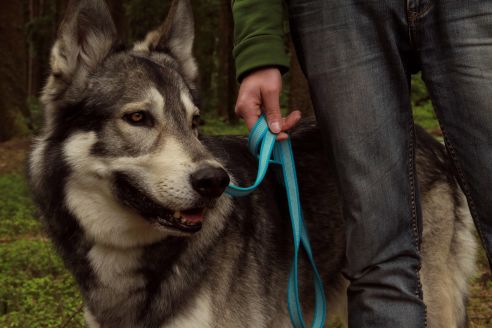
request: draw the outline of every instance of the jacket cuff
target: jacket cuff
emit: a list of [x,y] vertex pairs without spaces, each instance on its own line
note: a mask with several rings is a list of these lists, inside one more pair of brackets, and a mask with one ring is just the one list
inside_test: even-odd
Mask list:
[[240,83],[243,78],[249,73],[261,67],[278,67],[282,74],[286,73],[289,69],[290,59],[285,50],[284,41],[281,37],[270,35],[261,35],[259,36],[255,36],[242,41],[242,42],[234,47],[233,54],[235,59],[236,75],[237,81]]

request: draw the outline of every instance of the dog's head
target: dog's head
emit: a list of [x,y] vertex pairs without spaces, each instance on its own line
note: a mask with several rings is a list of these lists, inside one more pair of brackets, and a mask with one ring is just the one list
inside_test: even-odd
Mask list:
[[[207,221],[209,216],[220,207],[217,203],[229,181],[229,176],[197,138],[196,122],[200,113],[194,101],[197,69],[192,53],[194,31],[191,7],[188,0],[174,1],[164,23],[131,49],[116,50],[117,33],[109,11],[103,0],[71,1],[52,51],[51,64],[52,71],[42,96],[46,119],[43,139],[59,143],[70,173],[65,186],[65,202],[87,234],[97,241],[120,246],[128,246],[149,243],[169,235],[188,235],[201,229],[203,220]],[[41,142],[33,152],[31,167],[35,178],[41,159],[45,145]]]

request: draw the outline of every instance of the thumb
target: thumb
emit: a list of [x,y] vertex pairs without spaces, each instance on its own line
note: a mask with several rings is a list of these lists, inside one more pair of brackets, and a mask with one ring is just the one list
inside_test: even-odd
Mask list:
[[264,111],[266,115],[268,124],[271,131],[276,134],[281,132],[282,128],[282,118],[280,110],[279,98],[280,94],[280,90],[277,89],[270,92],[265,92],[262,97],[263,99]]

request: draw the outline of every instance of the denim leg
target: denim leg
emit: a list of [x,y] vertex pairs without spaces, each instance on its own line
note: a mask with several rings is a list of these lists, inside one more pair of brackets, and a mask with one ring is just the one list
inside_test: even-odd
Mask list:
[[302,66],[308,78],[318,123],[322,130],[325,144],[330,147],[335,158],[339,187],[342,195],[346,225],[346,261],[343,272],[350,282],[348,293],[349,326],[353,328],[378,327],[423,327],[425,323],[425,307],[423,303],[418,272],[420,268],[420,236],[419,225],[420,217],[414,170],[414,138],[409,96],[407,60],[410,45],[405,13],[405,3],[401,1],[308,0],[290,0],[289,5],[291,31]]
[[446,145],[457,169],[461,185],[466,195],[477,229],[485,247],[489,262],[492,266],[492,96],[492,0],[463,0],[459,1],[445,0],[435,0],[432,7],[425,16],[415,22],[414,39],[421,56],[423,77],[429,89],[445,138]]

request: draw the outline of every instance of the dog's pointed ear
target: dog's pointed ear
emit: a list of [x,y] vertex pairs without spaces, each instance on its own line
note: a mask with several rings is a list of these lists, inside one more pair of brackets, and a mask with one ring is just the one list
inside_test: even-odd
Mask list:
[[192,82],[197,78],[197,66],[193,54],[194,28],[194,22],[191,4],[189,0],[174,0],[171,5],[167,18],[161,26],[155,30],[148,33],[144,41],[139,42],[135,44],[134,50],[139,51],[153,51],[164,52],[170,55],[177,60],[186,79]]
[[60,79],[66,83],[71,81],[79,72],[83,73],[87,73],[94,69],[109,53],[116,42],[117,34],[110,12],[104,0],[71,0],[67,7],[66,13],[59,30],[57,39],[52,49],[51,64],[52,75],[56,78]]

